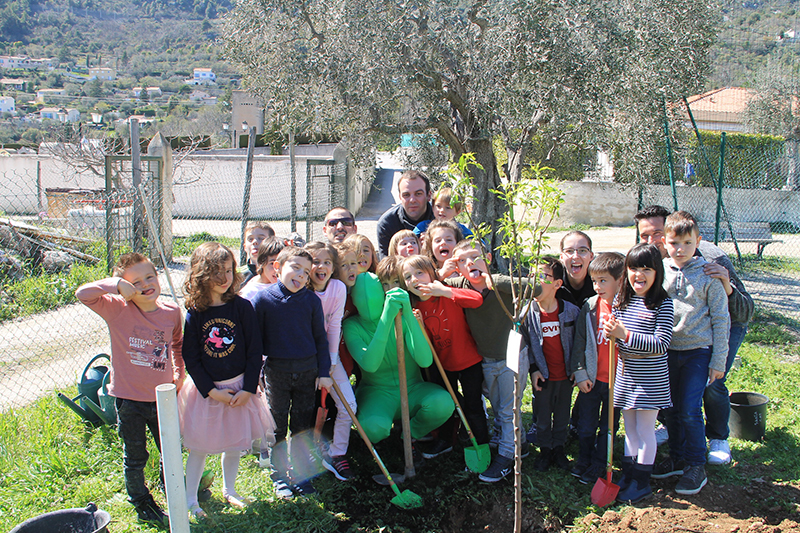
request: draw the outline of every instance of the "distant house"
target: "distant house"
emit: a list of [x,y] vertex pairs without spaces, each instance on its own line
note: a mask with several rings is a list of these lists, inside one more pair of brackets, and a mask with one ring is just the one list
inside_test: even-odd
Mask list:
[[62,96],[66,95],[66,91],[62,88],[63,89],[39,89],[36,93],[36,103],[44,103],[46,97],[53,96]]
[[[147,87],[146,90],[148,97],[155,97],[163,95],[160,87]],[[133,87],[132,90],[133,96],[139,99],[143,89],[140,87]]]
[[0,81],[0,85],[5,89],[23,90],[26,80],[24,79],[6,78],[2,78]]
[[92,123],[97,124],[102,124],[103,122],[103,114],[101,113],[91,112],[91,119]]
[[111,81],[116,78],[114,69],[106,67],[89,67],[89,79],[91,80],[98,79],[102,80]]
[[27,56],[16,56],[0,55],[0,68],[11,69],[26,69],[30,70],[37,69],[52,69],[54,64],[54,58],[31,58]]
[[45,107],[40,110],[40,120],[48,119],[63,122],[80,122],[80,112],[76,109],[72,108],[64,109],[66,108]]
[[0,68],[9,69],[19,69],[17,68],[30,69],[31,67],[31,61],[29,57],[25,56],[14,56],[0,55]]
[[147,117],[144,115],[130,115],[129,117],[120,121],[125,123],[130,124],[131,120],[135,119],[141,124],[145,124],[155,122],[156,119],[153,117]]
[[54,120],[58,120],[59,108],[51,107],[42,107],[39,112],[41,120],[48,119]]
[[207,93],[203,91],[198,90],[194,90],[189,96],[189,100],[204,105],[215,105],[217,102],[217,97],[212,96]]
[[[723,132],[747,132],[748,129],[745,122],[745,114],[749,103],[756,94],[756,90],[739,87],[728,87],[710,91],[687,98],[692,114],[699,129]],[[691,130],[692,126],[689,116],[684,110],[685,121],[684,125]]]
[[194,68],[193,73],[193,78],[188,79],[183,81],[188,85],[207,85],[216,83],[216,76],[210,68]]
[[15,101],[13,97],[4,96],[0,96],[0,112],[4,113],[7,112],[13,113],[16,111],[15,106]]

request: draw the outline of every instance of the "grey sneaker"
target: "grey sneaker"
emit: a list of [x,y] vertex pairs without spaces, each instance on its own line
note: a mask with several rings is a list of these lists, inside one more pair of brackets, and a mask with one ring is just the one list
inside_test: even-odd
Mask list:
[[703,465],[695,465],[693,466],[686,466],[684,470],[684,474],[678,482],[675,489],[676,493],[683,495],[693,495],[699,493],[706,484],[707,482],[707,478],[704,467]]
[[499,481],[513,471],[514,465],[514,460],[503,456],[497,455],[486,471],[479,475],[479,480],[484,482],[493,483]]
[[663,479],[684,474],[685,464],[683,460],[675,461],[670,457],[659,463],[655,466],[651,475],[652,479]]

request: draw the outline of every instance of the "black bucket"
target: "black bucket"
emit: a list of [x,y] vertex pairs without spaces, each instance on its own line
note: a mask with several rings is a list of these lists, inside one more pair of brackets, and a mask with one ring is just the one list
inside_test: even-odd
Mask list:
[[89,503],[85,509],[78,508],[64,509],[40,515],[27,520],[14,528],[10,533],[106,533],[110,518],[109,513],[98,509],[94,503]]
[[730,394],[731,412],[729,422],[730,433],[732,437],[752,441],[760,441],[765,436],[767,408],[769,398],[763,394],[752,392],[734,392]]

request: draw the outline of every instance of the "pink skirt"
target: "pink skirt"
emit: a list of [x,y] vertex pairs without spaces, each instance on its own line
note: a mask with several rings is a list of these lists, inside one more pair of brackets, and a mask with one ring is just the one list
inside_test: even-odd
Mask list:
[[[191,378],[188,375],[178,396],[181,432],[184,446],[193,451],[210,454],[251,450],[253,441],[261,439],[262,445],[275,443],[274,433],[275,423],[260,390],[243,406],[233,407],[215,400],[210,397],[205,398],[200,394]],[[234,378],[215,383],[216,388],[230,390],[235,393],[242,389],[244,378],[244,373]]]

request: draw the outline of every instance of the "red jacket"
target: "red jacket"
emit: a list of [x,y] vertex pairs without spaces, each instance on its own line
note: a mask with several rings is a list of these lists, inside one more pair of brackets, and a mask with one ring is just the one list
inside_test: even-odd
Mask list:
[[484,302],[480,292],[468,289],[451,288],[454,296],[450,299],[443,297],[432,297],[425,301],[419,301],[415,306],[422,314],[426,331],[431,340],[444,369],[453,372],[463,370],[478,363],[482,362],[482,357],[478,354],[477,347],[465,318],[463,308],[477,308]]

